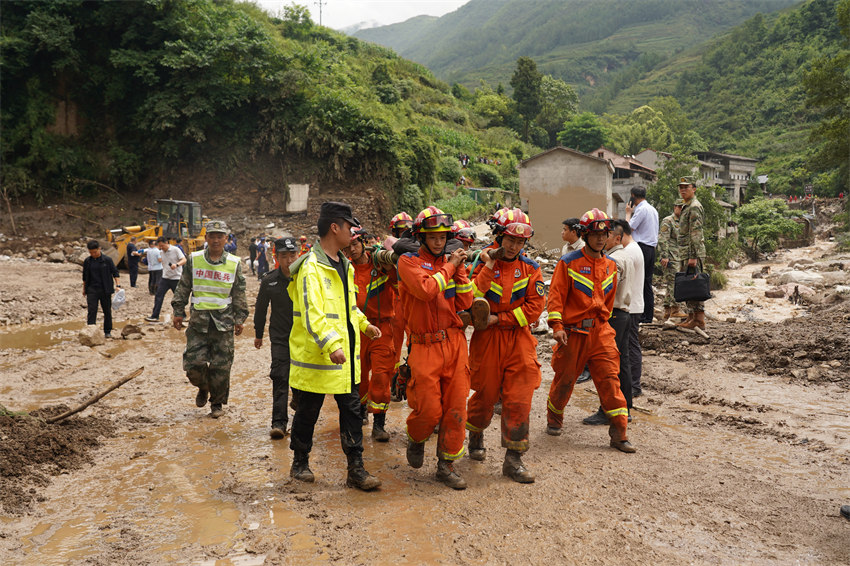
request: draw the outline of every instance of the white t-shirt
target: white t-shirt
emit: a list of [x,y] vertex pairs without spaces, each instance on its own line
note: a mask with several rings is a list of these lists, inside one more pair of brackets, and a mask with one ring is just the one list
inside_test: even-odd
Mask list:
[[162,265],[163,271],[163,278],[171,280],[181,279],[183,266],[181,265],[176,266],[176,269],[170,269],[169,264],[175,264],[186,257],[177,246],[170,245],[168,250],[161,252]]
[[155,271],[162,270],[163,266],[161,260],[161,253],[159,249],[155,247],[150,247],[146,249],[139,250],[140,254],[145,252],[148,266],[148,271]]
[[631,304],[631,288],[630,284],[634,276],[631,272],[632,264],[630,255],[621,244],[619,244],[605,253],[607,256],[614,260],[617,265],[618,275],[617,287],[613,307],[628,312]]
[[574,251],[584,248],[585,243],[583,239],[579,237],[575,242],[571,244],[566,242],[562,249],[562,256]]
[[643,294],[644,278],[640,275],[644,273],[644,262],[642,250],[638,244],[634,240],[623,249],[628,253],[631,264],[630,274],[631,273],[636,275],[629,278],[630,294],[631,301],[629,308],[630,314],[636,314],[643,313],[645,308]]

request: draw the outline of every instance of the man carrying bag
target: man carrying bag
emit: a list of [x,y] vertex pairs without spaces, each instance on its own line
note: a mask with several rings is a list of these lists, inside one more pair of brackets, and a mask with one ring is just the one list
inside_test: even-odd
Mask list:
[[678,240],[680,259],[680,272],[675,275],[674,296],[677,302],[686,302],[688,318],[677,326],[680,328],[695,330],[701,337],[708,338],[705,327],[704,301],[710,298],[709,285],[709,277],[703,270],[706,253],[703,231],[704,209],[696,197],[693,177],[681,177],[678,187],[680,197],[685,201],[680,219]]

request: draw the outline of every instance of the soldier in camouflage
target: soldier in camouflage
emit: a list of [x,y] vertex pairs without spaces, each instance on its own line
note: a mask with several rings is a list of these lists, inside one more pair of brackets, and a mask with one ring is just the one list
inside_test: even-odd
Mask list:
[[[679,248],[680,270],[684,272],[687,268],[703,270],[706,253],[703,233],[704,211],[703,207],[695,195],[695,179],[691,177],[681,177],[678,187],[679,193],[684,202],[683,208],[679,221],[679,231],[678,240]],[[687,308],[688,318],[677,326],[684,328],[699,329],[705,333],[705,324],[704,301],[687,301]]]
[[667,321],[671,316],[675,317],[680,315],[678,304],[674,301],[674,288],[675,274],[679,267],[680,260],[678,250],[679,222],[684,203],[683,199],[677,199],[674,205],[673,214],[663,218],[660,224],[657,251],[663,273],[662,278],[666,291],[663,303],[664,307],[664,315],[663,320]]
[[223,413],[222,405],[228,402],[230,382],[230,371],[234,354],[234,335],[241,335],[243,324],[248,315],[246,284],[239,258],[224,251],[228,229],[224,221],[210,221],[206,227],[206,249],[192,253],[189,257],[171,304],[174,310],[173,323],[175,328],[182,329],[186,305],[191,302],[191,314],[186,331],[186,346],[183,356],[183,367],[190,382],[197,387],[196,406],[203,407],[209,401],[211,405],[211,418],[219,418]]

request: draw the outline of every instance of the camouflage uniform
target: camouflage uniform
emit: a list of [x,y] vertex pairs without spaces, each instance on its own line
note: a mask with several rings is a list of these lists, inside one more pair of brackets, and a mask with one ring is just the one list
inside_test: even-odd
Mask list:
[[[685,272],[688,260],[696,258],[698,268],[702,271],[706,254],[703,231],[704,215],[704,208],[695,196],[691,201],[685,203],[679,221],[678,245],[679,249],[680,270]],[[704,301],[687,301],[687,309],[689,313],[704,311]]]
[[[183,368],[192,385],[209,391],[210,405],[227,404],[229,395],[230,371],[234,355],[234,324],[243,324],[248,315],[246,284],[240,261],[236,271],[236,279],[230,290],[231,304],[220,310],[196,310],[193,305],[186,333],[186,346],[183,356]],[[185,307],[189,303],[193,285],[192,257],[189,256],[172,302],[175,317],[185,317]],[[212,261],[206,249],[203,256],[208,263],[216,265],[225,263],[228,253],[224,251],[219,261]]]
[[674,294],[674,288],[675,274],[678,270],[680,261],[678,249],[679,225],[679,221],[673,213],[661,220],[657,249],[657,256],[659,260],[668,259],[669,261],[666,268],[662,267],[662,278],[666,290],[666,294],[663,303],[663,307],[671,307],[675,306]]

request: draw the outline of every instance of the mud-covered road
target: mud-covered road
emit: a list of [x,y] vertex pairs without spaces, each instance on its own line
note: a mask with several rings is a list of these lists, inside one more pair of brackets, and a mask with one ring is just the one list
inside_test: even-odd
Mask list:
[[[749,278],[760,266],[749,265],[729,274],[733,284],[710,303],[712,340],[645,326],[644,395],[637,399],[629,436],[639,451],[631,456],[608,448],[606,428],[585,426],[579,421],[599,405],[592,384],[580,385],[565,413],[565,434],[557,438],[545,435],[545,398],[553,374],[548,366],[548,336],[540,336],[543,384],[534,397],[530,451],[524,460],[539,478],[533,485],[518,485],[502,477],[498,428],[486,430],[487,460],[481,464],[465,458],[457,465],[470,487],[457,493],[435,482],[433,459],[420,470],[409,469],[404,458],[406,404],[393,403],[388,418],[389,444],[372,443],[365,428],[366,467],[384,481],[380,492],[364,493],[344,488],[345,466],[339,443],[335,404],[328,401],[319,424],[311,465],[318,481],[310,486],[289,480],[289,442],[269,440],[271,382],[268,378],[269,349],[254,350],[251,326],[237,342],[230,402],[222,419],[214,421],[194,405],[194,393],[181,370],[182,334],[163,325],[146,325],[142,340],[115,340],[93,348],[81,346],[75,337],[85,318],[77,265],[30,262],[0,262],[2,287],[15,286],[10,301],[51,302],[38,312],[56,312],[50,324],[9,326],[0,335],[0,405],[13,412],[75,404],[140,366],[146,371],[62,426],[20,416],[0,416],[0,563],[34,565],[249,564],[850,564],[850,523],[839,516],[839,505],[850,503],[850,364],[847,300],[824,306],[794,306],[784,299],[765,299],[763,280]],[[142,287],[130,290],[128,306],[116,314],[116,329],[147,315],[153,300]],[[773,263],[773,271],[799,256],[847,261],[826,245],[783,253]],[[249,295],[256,293],[257,281],[249,280]]]

